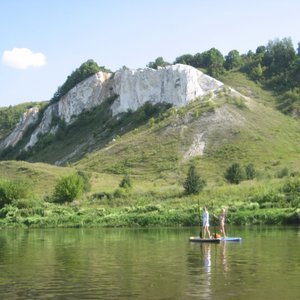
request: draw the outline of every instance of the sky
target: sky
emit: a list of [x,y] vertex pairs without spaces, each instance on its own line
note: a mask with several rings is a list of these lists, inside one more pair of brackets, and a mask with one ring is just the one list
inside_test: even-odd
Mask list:
[[114,72],[123,66],[131,68],[142,68],[161,55],[167,62],[174,62],[176,57],[186,54],[194,54],[203,52],[215,47],[225,56],[231,50],[236,49],[242,54],[250,50],[255,51],[258,46],[265,45],[271,40],[288,37],[292,39],[295,49],[300,41],[300,0],[148,0],[0,0],[0,107],[27,102],[49,100],[70,74],[84,62],[91,59]]

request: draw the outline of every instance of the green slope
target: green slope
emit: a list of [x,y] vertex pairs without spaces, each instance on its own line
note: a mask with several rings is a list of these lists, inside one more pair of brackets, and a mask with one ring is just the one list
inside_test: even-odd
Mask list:
[[[263,177],[273,177],[284,168],[288,168],[292,172],[299,172],[300,146],[300,122],[277,111],[270,105],[266,105],[265,101],[247,100],[247,107],[226,103],[235,102],[227,99],[231,97],[221,96],[203,104],[200,99],[187,107],[176,112],[170,113],[164,120],[159,120],[153,125],[147,124],[127,133],[115,141],[108,144],[104,148],[89,154],[84,158],[74,164],[77,168],[113,174],[121,174],[128,173],[141,180],[156,182],[161,185],[180,185],[184,179],[189,162],[194,161],[202,175],[207,178],[211,184],[219,184],[223,182],[223,174],[225,170],[231,163],[236,162],[243,164],[253,163]],[[205,125],[208,131],[204,155],[186,159],[184,157],[195,137]],[[209,120],[213,123],[216,115],[225,113],[233,119],[226,121],[221,120],[210,127]]]
[[31,180],[30,181],[36,195],[43,197],[51,195],[53,191],[53,188],[57,179],[61,177],[71,173],[75,171],[75,170],[69,167],[60,167],[47,164],[43,163],[30,163],[23,161],[0,161],[0,179],[8,180],[23,179]]
[[[112,99],[91,111],[85,113],[69,127],[61,123],[61,128],[56,136],[49,135],[42,138],[39,144],[28,153],[22,153],[17,158],[32,162],[59,163],[89,172],[92,177],[93,191],[115,189],[123,174],[129,173],[135,182],[136,189],[159,190],[171,189],[182,190],[182,183],[191,162],[195,163],[201,175],[207,179],[209,186],[224,185],[224,172],[231,163],[238,162],[243,165],[253,163],[261,178],[274,178],[285,167],[291,172],[299,172],[300,150],[300,122],[275,110],[276,100],[271,93],[265,90],[239,72],[226,73],[222,80],[251,99],[246,100],[240,97],[233,97],[226,89],[213,99],[211,95],[196,100],[186,107],[179,109],[163,107],[143,107],[136,112],[131,112],[112,119],[109,107]],[[185,157],[199,136],[205,144],[203,155]],[[53,167],[44,164],[44,171]],[[37,179],[37,185],[45,183],[42,179],[40,184]],[[10,152],[14,156],[18,151]],[[18,174],[18,166],[14,170]],[[9,176],[14,176],[12,171]]]

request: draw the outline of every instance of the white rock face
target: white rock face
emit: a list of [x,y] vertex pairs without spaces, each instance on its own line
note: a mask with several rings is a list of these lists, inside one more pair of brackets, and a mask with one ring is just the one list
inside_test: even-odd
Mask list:
[[81,82],[69,91],[66,95],[62,97],[58,103],[58,116],[64,120],[68,125],[72,120],[72,118],[75,118],[79,115],[84,111],[87,111],[96,106],[100,104],[106,99],[110,96],[109,90],[106,88],[107,84],[105,85],[112,74],[110,73],[100,72],[92,76]]
[[76,120],[76,119],[81,113],[101,104],[106,99],[110,96],[111,92],[108,87],[108,81],[112,74],[110,73],[100,72],[92,76],[81,82],[73,88],[56,103],[49,106],[45,111],[41,122],[33,133],[28,143],[25,147],[25,150],[34,145],[38,140],[38,135],[43,135],[50,132],[55,133],[57,127],[51,127],[53,117],[58,117],[64,120],[68,124]]
[[38,135],[40,134],[42,135],[48,132],[50,132],[51,128],[51,123],[52,121],[54,108],[58,106],[54,104],[54,105],[49,106],[44,112],[42,120],[37,128],[32,134],[30,138],[30,140],[25,147],[25,150],[29,149],[27,148],[35,144],[38,140]]
[[134,111],[148,101],[154,104],[163,102],[172,104],[178,107],[185,106],[189,101],[194,100],[197,96],[202,96],[212,91],[219,90],[224,84],[190,66],[179,64],[175,64],[156,70],[147,68],[145,69],[132,70],[123,68],[115,73],[113,87],[115,93],[119,96],[112,106],[113,115],[126,111],[130,109]]
[[28,127],[31,124],[36,122],[38,118],[38,114],[39,110],[37,107],[32,107],[34,108],[31,108],[26,112],[22,115],[18,123],[12,133],[3,140],[0,144],[0,149],[2,149],[11,146],[15,146],[23,137],[25,131]]
[[223,87],[223,83],[212,78],[192,67],[186,65],[179,64],[172,65],[156,70],[148,68],[133,70],[123,68],[117,71],[114,76],[110,73],[100,72],[88,78],[77,85],[72,89],[57,102],[49,106],[45,111],[41,122],[33,133],[29,142],[24,148],[27,149],[36,143],[39,135],[43,135],[50,132],[54,133],[58,128],[51,125],[54,117],[59,117],[69,124],[76,120],[81,113],[99,105],[109,97],[114,95],[118,95],[111,107],[113,116],[126,111],[130,110],[134,111],[147,102],[154,104],[159,103],[169,103],[177,107],[184,106],[197,97],[202,96],[208,93],[217,91]]

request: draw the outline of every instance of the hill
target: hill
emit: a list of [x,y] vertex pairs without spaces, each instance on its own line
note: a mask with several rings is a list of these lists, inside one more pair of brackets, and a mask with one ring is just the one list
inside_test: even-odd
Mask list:
[[[299,121],[276,110],[276,98],[269,92],[264,90],[240,72],[230,72],[221,79],[229,85],[216,93],[210,93],[199,97],[185,106],[176,108],[166,104],[151,104],[147,102],[136,110],[122,113],[115,117],[111,115],[111,104],[114,99],[109,98],[99,105],[83,113],[71,124],[60,123],[56,135],[50,132],[40,138],[38,143],[29,150],[20,152],[26,143],[26,139],[20,142],[18,146],[3,153],[9,158],[25,159],[30,162],[42,162],[61,165],[71,165],[86,171],[122,175],[126,173],[140,179],[180,186],[191,162],[196,164],[203,175],[213,184],[224,182],[223,172],[233,162],[244,164],[253,163],[256,169],[264,176],[275,176],[282,168],[287,168],[292,172],[298,172],[299,150]],[[229,86],[234,87],[240,94],[231,91]]]
[[[1,222],[12,224],[25,224],[29,226],[71,226],[98,225],[102,226],[155,225],[195,225],[198,219],[199,209],[197,205],[198,196],[188,196],[183,193],[183,183],[190,165],[194,165],[208,184],[201,194],[199,204],[208,206],[213,213],[217,213],[220,206],[226,206],[231,224],[260,223],[287,223],[299,221],[299,190],[300,130],[299,120],[276,110],[277,99],[273,94],[247,78],[243,73],[232,71],[222,76],[223,83],[218,89],[199,96],[182,106],[174,106],[170,103],[153,103],[145,102],[135,110],[129,110],[112,116],[111,106],[117,97],[108,97],[98,105],[80,113],[70,124],[54,118],[49,124],[58,131],[39,136],[37,143],[26,151],[22,150],[28,142],[33,131],[26,133],[16,146],[2,152],[2,157],[28,161],[4,161],[0,163],[1,172],[6,179],[27,178],[33,183],[35,194],[42,200],[42,204],[27,204],[19,201],[15,206],[6,206],[0,210],[0,216],[6,216]],[[61,207],[44,201],[51,199],[58,178],[79,171],[84,172],[90,180],[91,190],[74,204]],[[238,185],[229,185],[224,178],[225,170],[235,161],[243,167],[252,163],[256,172],[256,180],[247,180]],[[120,189],[119,184],[125,174],[129,174],[133,187],[130,191]],[[36,209],[36,205],[44,210]]]

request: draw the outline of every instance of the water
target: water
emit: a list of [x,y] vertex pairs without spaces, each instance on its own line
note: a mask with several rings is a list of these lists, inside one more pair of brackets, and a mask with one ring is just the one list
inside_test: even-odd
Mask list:
[[242,236],[244,241],[215,244],[198,244],[188,242],[189,236],[197,233],[197,228],[171,229],[51,229],[17,230],[0,230],[0,299],[175,299],[300,299],[300,227],[260,227],[238,228],[226,228],[231,236]]

